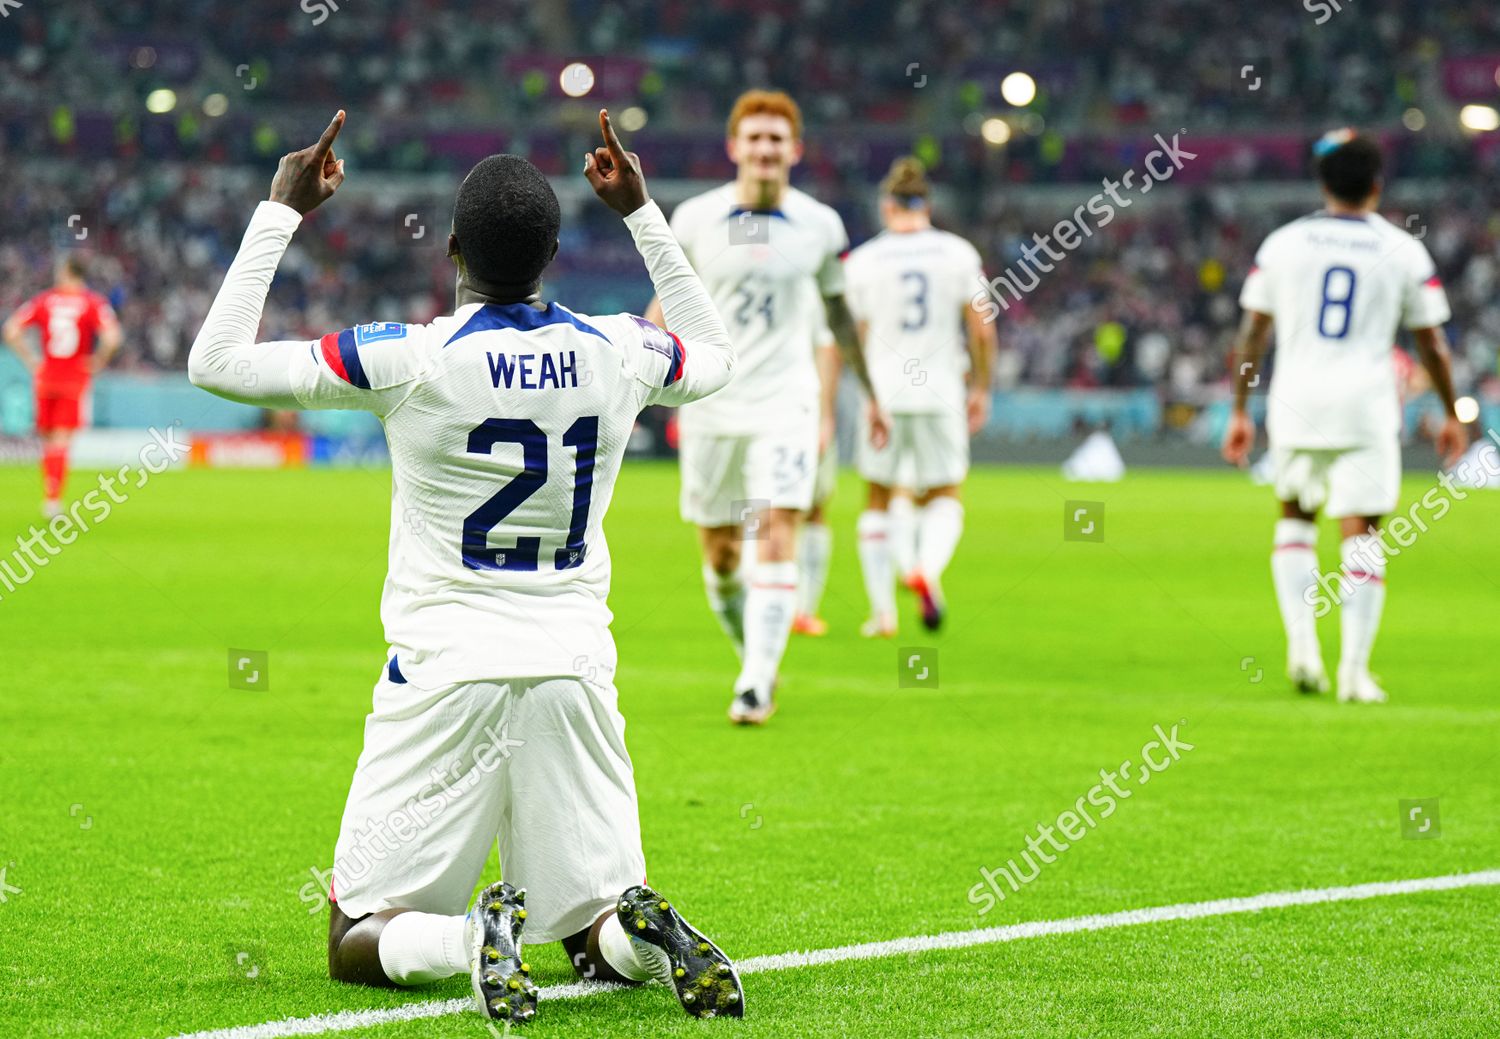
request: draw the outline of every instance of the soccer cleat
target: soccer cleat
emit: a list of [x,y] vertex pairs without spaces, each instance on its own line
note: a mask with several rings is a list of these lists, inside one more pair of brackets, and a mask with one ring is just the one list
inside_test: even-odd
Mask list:
[[825,621],[816,616],[798,613],[794,618],[791,629],[793,633],[814,637],[820,637],[826,635],[828,627]]
[[773,686],[763,701],[752,687],[737,692],[729,707],[728,716],[733,723],[740,725],[763,725],[776,711]]
[[940,628],[945,616],[945,609],[940,591],[934,582],[929,582],[920,572],[912,576],[912,588],[919,597],[923,626],[929,631],[936,631]]
[[1385,692],[1368,672],[1352,676],[1339,674],[1337,698],[1339,702],[1346,702],[1378,704],[1387,702],[1388,698]]
[[1327,692],[1330,686],[1329,679],[1321,661],[1316,659],[1309,661],[1292,661],[1288,663],[1287,674],[1293,686],[1300,692],[1306,694],[1318,694]]
[[617,906],[618,918],[640,961],[661,982],[672,987],[685,1011],[699,1019],[723,1015],[741,1017],[744,1013],[744,993],[737,972],[728,957],[707,938],[689,925],[670,903],[648,887],[636,886],[623,892]]
[[894,617],[873,617],[861,625],[860,634],[866,638],[893,638],[897,633],[897,625]]
[[487,887],[479,894],[467,917],[473,990],[481,1011],[491,1019],[520,1023],[530,1020],[536,1013],[538,989],[529,977],[530,966],[522,960],[521,934],[526,916],[524,889],[518,890],[507,883],[501,882]]

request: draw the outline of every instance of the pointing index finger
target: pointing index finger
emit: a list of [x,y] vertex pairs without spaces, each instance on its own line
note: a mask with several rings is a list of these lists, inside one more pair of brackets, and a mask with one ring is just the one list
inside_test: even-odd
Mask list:
[[607,109],[601,109],[599,115],[600,127],[607,147],[617,169],[622,169],[628,165],[625,152],[613,128]]
[[320,161],[326,157],[331,150],[335,139],[338,135],[346,117],[345,111],[340,109],[335,115],[329,125],[325,130],[314,148],[314,161]]

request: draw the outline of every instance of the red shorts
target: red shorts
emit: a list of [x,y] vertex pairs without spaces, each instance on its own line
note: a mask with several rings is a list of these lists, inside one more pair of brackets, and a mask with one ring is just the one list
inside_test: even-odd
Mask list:
[[36,430],[42,434],[56,432],[77,430],[84,424],[85,404],[85,393],[61,394],[51,393],[45,394],[38,393],[36,400]]

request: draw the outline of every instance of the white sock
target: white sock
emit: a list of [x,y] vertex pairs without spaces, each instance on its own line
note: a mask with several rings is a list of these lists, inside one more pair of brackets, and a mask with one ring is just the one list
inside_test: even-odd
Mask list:
[[721,576],[710,564],[704,563],[702,573],[707,597],[711,608],[725,633],[731,640],[737,654],[743,657],[745,636],[744,627],[744,614],[746,602],[746,590],[739,570]]
[[412,912],[399,913],[388,920],[379,937],[378,952],[383,970],[392,982],[405,986],[425,984],[470,970],[468,949],[465,940],[465,917]]
[[1351,677],[1367,675],[1370,656],[1381,619],[1386,595],[1386,560],[1384,548],[1378,536],[1366,533],[1343,539],[1341,555],[1343,582],[1343,598],[1341,610],[1341,631],[1342,639],[1339,675]]
[[762,698],[768,696],[777,676],[788,640],[796,604],[798,568],[795,561],[757,562],[753,567],[744,606],[744,657],[742,671],[735,689],[754,688]]
[[[625,932],[616,915],[612,913],[605,918],[598,935],[598,947],[606,963],[622,976],[633,981],[647,981],[657,977],[665,982],[667,978],[660,976],[671,967],[664,954],[645,943],[632,940]],[[650,958],[650,963],[642,961]]]
[[800,572],[798,595],[798,612],[809,617],[817,617],[827,580],[831,556],[832,536],[830,528],[822,522],[807,522],[802,526],[798,551],[798,561]]
[[902,579],[909,577],[916,568],[917,539],[915,507],[911,499],[903,495],[891,496],[888,506],[889,525],[888,532],[888,553]]
[[860,514],[857,524],[858,553],[871,609],[871,619],[882,620],[894,619],[896,613],[894,581],[891,569],[891,536],[892,518],[886,511],[866,510]]
[[933,499],[920,511],[917,541],[918,568],[931,584],[939,586],[943,574],[952,558],[963,530],[964,508],[959,500],[947,496],[940,496]]
[[1314,523],[1297,519],[1283,518],[1276,523],[1271,564],[1274,586],[1286,636],[1289,656],[1299,661],[1310,661],[1322,658],[1318,641],[1314,606],[1308,600],[1316,581],[1317,559],[1316,548],[1317,528]]

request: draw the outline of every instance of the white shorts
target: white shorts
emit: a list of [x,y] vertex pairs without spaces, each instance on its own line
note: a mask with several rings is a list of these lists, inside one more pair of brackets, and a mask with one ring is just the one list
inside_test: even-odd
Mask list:
[[504,880],[527,889],[527,941],[542,944],[579,932],[616,904],[621,891],[646,879],[635,790],[614,688],[573,677],[471,682],[425,691],[383,675],[376,689],[335,852],[332,893],[343,912],[354,918],[392,907],[449,915],[465,913],[496,840]]
[[681,491],[680,508],[682,518],[701,527],[743,526],[753,513],[769,507],[806,511],[813,503],[817,467],[818,431],[815,422],[795,427],[742,436],[683,434],[680,443]]
[[836,443],[831,443],[828,448],[820,454],[816,471],[813,501],[813,508],[826,504],[831,497],[836,487],[838,472],[838,447]]
[[870,445],[867,410],[861,429],[858,454],[858,466],[861,477],[868,482],[888,487],[901,486],[920,493],[934,488],[961,484],[966,477],[969,465],[969,441],[966,417],[962,413],[948,412],[892,415],[891,439],[883,449],[877,449]]
[[1394,511],[1398,503],[1401,475],[1401,456],[1398,440],[1393,439],[1357,448],[1336,450],[1271,447],[1274,489],[1279,500],[1296,502],[1304,512],[1312,513],[1323,509],[1333,518],[1386,515]]

